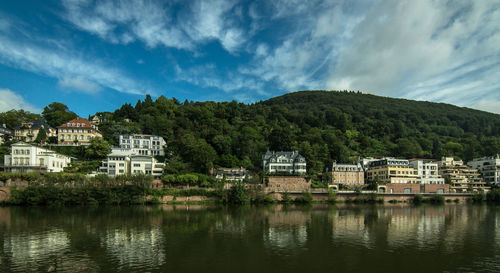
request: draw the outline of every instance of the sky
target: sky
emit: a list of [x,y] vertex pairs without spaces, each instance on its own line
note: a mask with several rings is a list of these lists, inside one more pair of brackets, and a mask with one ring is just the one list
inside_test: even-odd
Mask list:
[[36,1],[0,1],[0,112],[19,108],[40,114],[45,106],[55,101],[68,105],[71,110],[84,117],[99,111],[113,111],[125,103],[134,104],[148,94],[155,98],[162,95],[180,100],[255,102],[298,90],[351,90],[391,97],[449,103],[500,114],[500,0],[469,1],[397,0],[316,1],[290,0],[239,1],[223,0],[206,1],[198,0],[168,1],[54,0]]

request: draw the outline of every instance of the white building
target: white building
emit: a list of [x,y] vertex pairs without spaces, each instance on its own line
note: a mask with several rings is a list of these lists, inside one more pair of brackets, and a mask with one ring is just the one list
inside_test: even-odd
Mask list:
[[419,177],[419,184],[445,184],[444,178],[439,174],[438,163],[428,160],[410,160],[410,165],[416,170]]
[[127,149],[113,148],[111,153],[107,156],[107,160],[103,161],[99,171],[107,173],[110,176],[122,175],[131,174],[147,174],[152,175],[156,178],[160,178],[163,172],[164,163],[159,163],[153,156],[147,155],[140,155],[131,149]]
[[4,155],[4,170],[7,172],[59,172],[63,171],[63,168],[69,166],[71,158],[67,156],[59,154],[51,150],[20,142],[12,145],[11,148],[11,155]]
[[248,171],[245,168],[241,167],[239,168],[219,168],[216,170],[215,177],[217,180],[221,180],[225,179],[227,181],[242,181],[246,178],[251,178]]
[[267,151],[263,158],[263,170],[270,173],[282,173],[305,174],[306,172],[306,161],[304,157],[300,155],[298,151],[288,152],[274,152]]
[[478,169],[481,173],[483,177],[486,182],[493,183],[497,184],[500,183],[500,155],[498,154],[494,156],[480,158],[476,158],[466,164],[473,169]]
[[119,135],[119,147],[123,149],[130,149],[136,154],[140,155],[159,156],[163,156],[165,155],[164,151],[164,147],[166,144],[165,140],[159,136],[139,134],[135,134],[131,135]]

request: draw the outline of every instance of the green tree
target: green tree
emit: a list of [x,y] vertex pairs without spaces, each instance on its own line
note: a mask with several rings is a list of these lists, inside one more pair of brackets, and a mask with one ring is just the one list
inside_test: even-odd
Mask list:
[[44,108],[42,114],[44,118],[50,126],[55,127],[59,126],[77,117],[77,116],[74,112],[70,111],[68,107],[62,103],[54,102]]
[[97,137],[92,139],[91,140],[89,145],[85,151],[85,156],[87,159],[98,160],[103,159],[111,152],[111,148],[108,142],[103,139],[104,138]]
[[41,143],[45,142],[46,138],[47,140],[47,135],[45,130],[44,128],[40,128],[37,135],[36,139],[33,141],[36,143]]

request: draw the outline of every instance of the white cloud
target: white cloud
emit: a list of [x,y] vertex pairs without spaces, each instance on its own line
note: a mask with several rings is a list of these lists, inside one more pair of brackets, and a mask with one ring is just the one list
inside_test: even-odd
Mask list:
[[110,42],[126,44],[135,40],[140,40],[150,47],[162,46],[190,50],[195,50],[195,45],[216,39],[228,52],[235,52],[245,40],[245,36],[242,30],[234,26],[237,18],[229,12],[235,5],[236,1],[218,0],[208,2],[200,0],[192,2],[178,12],[179,19],[176,19],[177,15],[169,6],[156,1],[99,1],[95,3],[90,1],[74,0],[62,0],[67,13],[62,16],[80,29],[96,35]]
[[495,96],[500,92],[500,57],[498,45],[500,41],[500,30],[497,25],[500,20],[499,1],[451,1],[451,2],[423,0],[421,1],[383,1],[371,9],[354,29],[352,39],[339,48],[339,56],[327,82],[327,87],[331,89],[348,89],[361,90],[384,95],[425,100],[442,101],[465,106],[473,106],[479,99]]
[[75,77],[63,77],[63,78],[59,80],[58,85],[63,88],[71,89],[75,89],[83,92],[92,94],[100,91],[101,87],[97,84],[86,79],[81,76],[77,76]]
[[478,109],[490,112],[500,114],[500,101],[499,99],[493,100],[495,99],[491,100],[482,99],[473,105],[473,107]]
[[0,35],[0,63],[20,69],[56,78],[60,80],[59,85],[67,87],[71,86],[85,92],[97,92],[100,86],[107,87],[121,92],[133,94],[143,94],[150,93],[150,91],[144,90],[139,83],[125,75],[118,69],[106,66],[95,60],[90,62],[75,53],[65,51],[60,49],[56,50],[48,49],[24,43],[17,42]]
[[12,91],[8,89],[0,89],[0,112],[3,112],[8,111],[14,109],[19,110],[17,109],[21,109],[34,113],[40,113],[41,109],[38,108],[25,101],[23,97]]

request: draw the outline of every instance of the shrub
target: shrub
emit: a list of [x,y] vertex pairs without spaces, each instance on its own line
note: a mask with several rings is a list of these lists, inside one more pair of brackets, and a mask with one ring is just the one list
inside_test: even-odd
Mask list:
[[417,204],[421,204],[423,202],[423,198],[421,194],[415,194],[413,198],[412,203]]
[[489,204],[490,203],[500,204],[500,190],[499,188],[495,188],[488,192],[486,196],[486,200]]
[[336,203],[336,192],[335,192],[331,189],[329,189],[328,194],[328,203]]
[[297,203],[308,204],[312,203],[313,199],[313,198],[312,194],[308,191],[304,191],[302,195],[302,196],[296,198],[295,201]]
[[242,183],[235,183],[230,189],[228,193],[227,203],[239,205],[244,205],[249,203],[250,201],[250,197],[249,199],[248,193],[245,187]]
[[292,201],[292,199],[288,191],[284,191],[286,192],[281,193],[281,202],[286,203],[291,203]]
[[444,204],[444,197],[441,195],[435,194],[437,195],[434,195],[430,198],[429,199],[430,203],[435,204]]
[[472,202],[475,203],[482,203],[486,201],[486,194],[485,196],[484,192],[477,192],[473,195],[472,200]]

